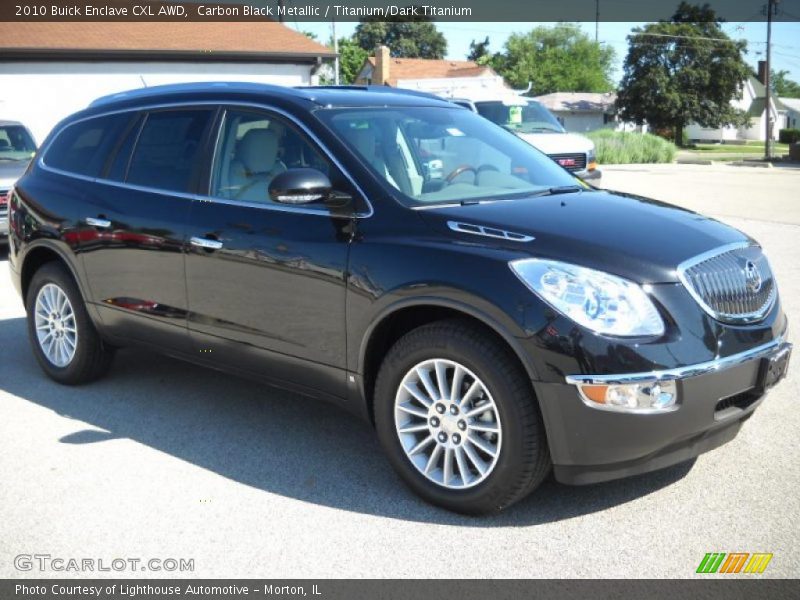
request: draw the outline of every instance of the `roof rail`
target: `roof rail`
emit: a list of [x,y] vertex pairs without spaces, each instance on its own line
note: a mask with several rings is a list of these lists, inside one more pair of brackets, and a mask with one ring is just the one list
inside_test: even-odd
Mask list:
[[364,85],[350,84],[348,85],[337,85],[299,86],[294,89],[313,91],[314,90],[330,90],[334,91],[341,90],[355,90],[372,92],[402,94],[422,97],[432,99],[442,100],[441,97],[431,93],[403,88],[399,88],[376,84]]
[[120,101],[146,98],[163,94],[198,91],[197,92],[207,91],[211,88],[217,88],[237,90],[265,91],[267,90],[286,93],[291,89],[284,86],[246,82],[197,82],[169,84],[138,88],[106,95],[96,99],[90,103],[88,107],[94,107]]

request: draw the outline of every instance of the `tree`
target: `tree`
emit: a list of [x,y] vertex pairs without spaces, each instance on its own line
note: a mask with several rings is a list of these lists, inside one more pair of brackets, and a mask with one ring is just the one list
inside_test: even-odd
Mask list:
[[624,73],[618,94],[617,104],[621,118],[641,124],[647,121],[652,128],[673,130],[676,144],[683,145],[683,127],[692,122],[711,128],[744,124],[747,119],[745,113],[731,106],[731,100],[741,97],[743,83],[750,74],[750,69],[741,56],[746,50],[746,42],[731,40],[723,31],[714,11],[706,5],[699,7],[682,2],[670,21],[653,23],[634,29],[628,37],[629,48],[624,65]]
[[611,77],[615,53],[612,48],[595,43],[577,24],[561,23],[553,27],[539,26],[527,33],[510,35],[504,47],[504,52],[493,54],[489,64],[515,88],[524,88],[531,82],[533,93],[539,95],[558,91],[571,92],[607,92],[614,88]]
[[432,20],[418,17],[398,17],[390,21],[380,20],[371,17],[363,19],[357,26],[353,38],[361,48],[370,53],[379,45],[385,45],[390,47],[392,57],[405,58],[418,58],[443,59],[447,50],[447,41],[443,34],[437,30]]
[[488,48],[490,43],[489,37],[487,35],[483,42],[477,42],[473,39],[470,43],[467,59],[471,61],[484,62],[487,57],[489,57],[489,52]]
[[772,89],[778,97],[800,98],[800,84],[787,78],[789,72],[785,70],[780,71],[771,71],[770,80]]
[[[364,64],[368,56],[368,52],[361,48],[353,38],[343,38],[339,39],[338,44],[340,72],[340,80],[342,84],[351,84],[355,82],[356,77]],[[329,43],[329,47],[333,47],[333,39]]]

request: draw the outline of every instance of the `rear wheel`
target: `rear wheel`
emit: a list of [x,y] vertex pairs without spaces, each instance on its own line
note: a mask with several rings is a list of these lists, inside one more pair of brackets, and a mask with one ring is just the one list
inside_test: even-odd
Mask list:
[[68,384],[80,384],[99,378],[109,369],[114,351],[103,342],[87,314],[84,302],[73,279],[61,264],[52,262],[44,265],[34,275],[27,293],[26,306],[29,338],[37,361],[48,376],[61,383]]
[[400,339],[389,351],[380,370],[375,387],[375,419],[380,440],[393,466],[414,491],[430,502],[458,512],[476,514],[496,512],[523,498],[543,480],[550,468],[550,459],[543,424],[527,377],[513,354],[493,337],[466,321],[447,320],[420,327]]

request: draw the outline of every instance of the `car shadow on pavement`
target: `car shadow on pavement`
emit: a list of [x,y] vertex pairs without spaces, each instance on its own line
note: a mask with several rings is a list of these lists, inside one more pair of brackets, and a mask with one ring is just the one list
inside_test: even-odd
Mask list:
[[101,381],[78,387],[61,386],[44,377],[29,350],[24,318],[0,320],[0,339],[5,355],[0,364],[0,390],[93,426],[89,430],[82,424],[58,441],[73,445],[98,443],[117,438],[128,438],[242,484],[276,494],[339,509],[405,520],[475,527],[528,526],[557,521],[599,511],[646,496],[681,479],[691,470],[692,462],[642,476],[592,486],[576,487],[560,485],[550,478],[534,494],[499,515],[486,518],[466,518],[425,504],[408,490],[390,468],[371,427],[334,406],[193,365],[135,350],[121,350],[109,375]]

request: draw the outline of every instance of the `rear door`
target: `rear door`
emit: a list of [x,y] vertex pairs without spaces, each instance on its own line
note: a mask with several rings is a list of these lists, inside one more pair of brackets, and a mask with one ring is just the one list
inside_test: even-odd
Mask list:
[[144,112],[128,122],[100,178],[89,189],[82,229],[79,233],[81,254],[93,301],[97,304],[106,329],[114,335],[137,339],[180,351],[191,350],[185,323],[187,306],[184,273],[184,236],[203,147],[216,110],[208,107],[182,107]]

